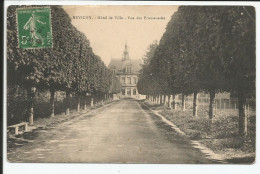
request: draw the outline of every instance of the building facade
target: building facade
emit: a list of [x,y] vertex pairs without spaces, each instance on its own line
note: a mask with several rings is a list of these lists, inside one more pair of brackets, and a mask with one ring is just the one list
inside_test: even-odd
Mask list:
[[108,68],[112,71],[112,73],[116,75],[117,78],[119,78],[122,86],[121,92],[118,94],[120,97],[124,97],[139,98],[140,96],[137,89],[138,76],[140,72],[141,66],[141,60],[133,59],[131,59],[129,55],[127,43],[125,46],[122,58],[120,59],[114,59],[112,58],[110,63],[109,64]]

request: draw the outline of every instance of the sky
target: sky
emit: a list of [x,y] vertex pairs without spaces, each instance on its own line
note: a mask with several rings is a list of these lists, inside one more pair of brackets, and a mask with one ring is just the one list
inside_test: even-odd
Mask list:
[[[84,33],[89,40],[95,54],[101,57],[107,66],[112,58],[122,58],[125,43],[127,42],[129,53],[131,59],[141,59],[146,52],[149,45],[156,40],[159,42],[161,37],[165,31],[166,26],[174,12],[178,9],[178,6],[62,6],[69,15],[72,20],[72,24],[80,31]],[[150,19],[153,18],[160,18],[158,19]]]

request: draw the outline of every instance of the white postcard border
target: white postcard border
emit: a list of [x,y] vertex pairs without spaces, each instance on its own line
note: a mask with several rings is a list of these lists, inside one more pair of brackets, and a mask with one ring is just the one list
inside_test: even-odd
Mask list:
[[[182,164],[184,165],[168,164],[83,164],[77,163],[77,164],[33,163],[8,163],[6,156],[7,149],[6,134],[6,102],[3,102],[4,111],[3,120],[4,125],[3,134],[3,167],[4,173],[13,174],[21,173],[24,174],[60,174],[58,173],[67,174],[84,174],[89,173],[108,174],[112,173],[125,174],[147,173],[151,174],[160,173],[164,174],[171,173],[190,173],[197,174],[208,173],[213,174],[234,173],[238,174],[253,173],[260,171],[259,148],[260,141],[259,140],[259,119],[256,119],[257,129],[256,127],[257,134],[256,141],[257,145],[256,152],[256,160],[255,164],[249,165],[226,165],[221,164],[215,165],[206,165],[198,164],[190,165]],[[177,1],[179,2],[165,1],[124,1],[21,1],[23,0],[17,1],[8,0],[4,2],[4,19],[6,19],[6,13],[8,5],[222,5],[247,5],[254,6],[256,10],[256,48],[259,48],[260,35],[259,36],[260,20],[260,2],[242,2],[212,1],[214,2],[202,1],[198,2],[194,1],[185,2]],[[7,101],[6,94],[6,47],[6,20],[4,20],[4,92],[4,101]],[[256,85],[257,89],[256,94],[256,98],[259,99],[259,69],[256,68]],[[260,68],[259,55],[259,49],[256,49],[256,66]],[[256,114],[259,115],[259,110],[260,106],[259,102],[256,102]]]

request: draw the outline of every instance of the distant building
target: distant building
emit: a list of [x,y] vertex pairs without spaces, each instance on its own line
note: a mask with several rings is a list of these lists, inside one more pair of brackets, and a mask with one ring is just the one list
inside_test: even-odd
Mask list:
[[137,88],[138,76],[140,72],[139,72],[141,68],[141,60],[135,59],[131,59],[129,55],[128,48],[127,44],[125,44],[125,47],[122,58],[120,59],[114,59],[112,58],[110,63],[109,64],[108,68],[114,73],[118,79],[119,77],[122,87],[120,94],[117,94],[121,97],[126,97],[139,98],[140,95],[139,94]]

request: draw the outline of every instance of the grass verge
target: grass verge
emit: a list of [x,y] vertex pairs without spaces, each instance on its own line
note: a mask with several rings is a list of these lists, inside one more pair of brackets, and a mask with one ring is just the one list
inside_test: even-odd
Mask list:
[[168,110],[165,106],[161,106],[148,101],[143,102],[153,110],[161,110],[158,112],[172,122],[190,137],[190,139],[199,141],[199,142],[218,154],[220,154],[227,160],[231,162],[238,163],[253,163],[255,158],[255,151],[256,129],[256,115],[251,115],[248,119],[248,134],[245,138],[238,135],[238,115],[232,115],[222,112],[224,114],[219,114],[212,119],[212,123],[208,118],[208,114],[203,111],[199,111],[197,117],[192,117],[192,109],[186,109],[186,111],[178,110]]

